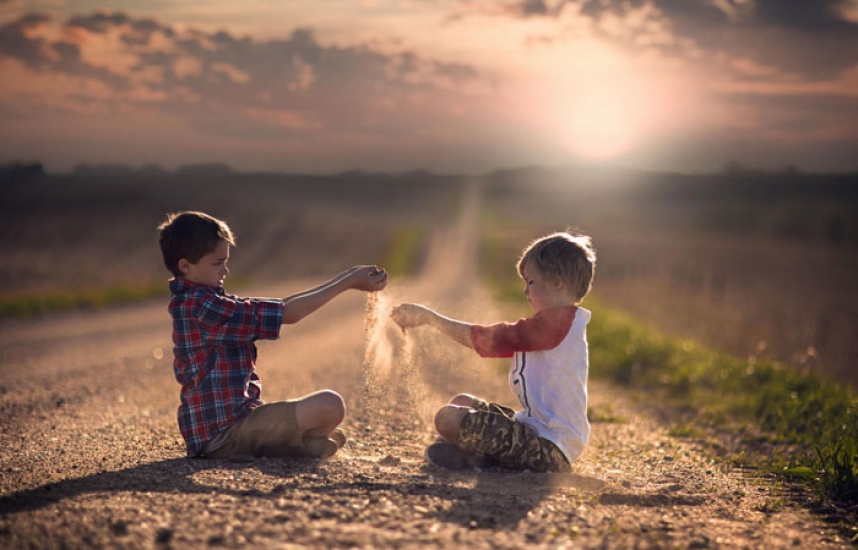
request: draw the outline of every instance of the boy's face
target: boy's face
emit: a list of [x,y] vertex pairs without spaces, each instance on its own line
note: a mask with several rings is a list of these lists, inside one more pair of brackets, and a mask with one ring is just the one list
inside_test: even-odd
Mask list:
[[229,257],[229,243],[220,240],[214,251],[205,255],[196,263],[192,263],[184,258],[179,261],[179,267],[183,274],[184,280],[195,283],[216,287],[223,286],[225,278],[229,271],[227,264]]
[[522,277],[525,283],[524,292],[534,312],[538,312],[548,308],[568,306],[573,304],[570,303],[561,281],[544,278],[540,272],[529,265],[525,264],[522,269]]

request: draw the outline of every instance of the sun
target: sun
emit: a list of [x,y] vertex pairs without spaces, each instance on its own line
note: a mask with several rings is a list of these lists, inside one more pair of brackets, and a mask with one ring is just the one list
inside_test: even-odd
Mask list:
[[597,43],[585,43],[578,48],[580,55],[573,58],[554,58],[553,75],[544,80],[542,114],[555,144],[585,160],[604,161],[619,157],[640,143],[644,136],[644,127],[653,114],[653,98],[648,89],[646,75],[635,69],[630,61],[620,53]]
[[587,160],[601,161],[616,158],[631,149],[639,138],[639,119],[633,98],[629,97],[627,91],[616,85],[602,85],[579,89],[570,94],[568,101],[557,105],[558,138],[562,147],[570,150],[579,156]]

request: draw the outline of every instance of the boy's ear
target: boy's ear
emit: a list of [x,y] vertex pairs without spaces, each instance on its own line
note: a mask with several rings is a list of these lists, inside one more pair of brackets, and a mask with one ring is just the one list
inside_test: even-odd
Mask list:
[[185,258],[181,258],[178,262],[178,267],[181,272],[185,275],[187,275],[190,269],[191,263],[190,261]]
[[557,291],[561,290],[565,285],[564,286],[564,282],[561,278],[557,277],[553,282],[553,288]]

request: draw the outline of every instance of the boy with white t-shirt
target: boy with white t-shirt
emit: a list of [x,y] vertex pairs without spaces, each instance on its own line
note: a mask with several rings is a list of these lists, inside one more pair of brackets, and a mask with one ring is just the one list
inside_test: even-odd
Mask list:
[[395,307],[390,316],[404,329],[428,324],[460,344],[474,349],[481,357],[511,357],[510,386],[522,406],[518,411],[466,394],[457,395],[436,413],[434,425],[443,439],[427,447],[426,458],[430,463],[449,469],[496,465],[504,468],[535,471],[568,472],[585,447],[590,429],[587,414],[588,350],[585,330],[591,312],[578,306],[591,288],[597,258],[588,236],[559,232],[536,240],[525,249],[517,265],[519,274],[525,282],[524,292],[534,311],[534,316],[511,323],[477,325],[446,317],[423,305],[407,303]]

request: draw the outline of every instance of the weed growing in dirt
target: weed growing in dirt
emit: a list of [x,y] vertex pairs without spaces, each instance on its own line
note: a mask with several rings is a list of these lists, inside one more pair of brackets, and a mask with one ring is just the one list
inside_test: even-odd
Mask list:
[[858,502],[858,442],[849,435],[841,439],[832,449],[830,446],[826,448],[816,447],[817,456],[824,469],[821,481],[823,493],[833,500],[852,502]]

